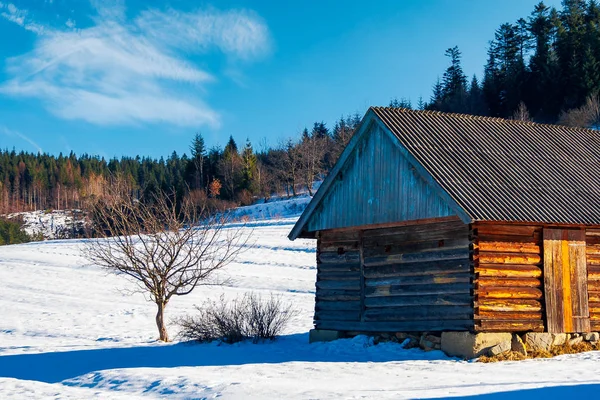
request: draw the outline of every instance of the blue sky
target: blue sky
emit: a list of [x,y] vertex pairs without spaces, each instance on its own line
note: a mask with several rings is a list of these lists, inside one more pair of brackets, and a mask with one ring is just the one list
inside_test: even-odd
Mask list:
[[[392,98],[408,97],[415,103],[419,96],[429,99],[432,85],[448,64],[443,51],[458,44],[463,54],[463,65],[467,75],[482,73],[488,43],[499,24],[527,16],[539,0],[319,1],[288,2],[271,0],[206,2],[189,0],[158,1],[154,0],[0,0],[0,148],[56,153],[89,153],[108,157],[127,155],[167,156],[173,151],[185,153],[195,132],[202,132],[208,145],[224,145],[231,134],[240,144],[249,138],[257,149],[264,142],[272,146],[317,121],[325,121],[329,127],[342,115],[358,112],[361,116],[370,105],[387,105]],[[560,6],[560,0],[547,0],[546,5]]]

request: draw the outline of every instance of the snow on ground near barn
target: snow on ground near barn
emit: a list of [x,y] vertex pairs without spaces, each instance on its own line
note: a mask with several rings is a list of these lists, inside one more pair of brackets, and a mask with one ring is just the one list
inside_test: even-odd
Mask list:
[[[169,397],[174,398],[349,398],[429,398],[446,397],[517,398],[594,396],[600,389],[600,352],[590,353],[545,360],[491,364],[465,362],[448,358],[438,351],[426,353],[416,349],[405,350],[396,344],[373,345],[366,337],[309,345],[307,332],[311,328],[315,277],[314,242],[307,240],[288,241],[287,235],[299,213],[306,203],[306,199],[268,206],[282,209],[269,220],[248,222],[255,235],[255,246],[242,254],[239,260],[226,270],[232,281],[227,287],[200,287],[191,295],[173,299],[167,310],[167,319],[189,312],[206,297],[233,297],[250,290],[281,295],[300,310],[285,336],[273,343],[225,345],[162,344],[155,342],[154,307],[140,295],[128,296],[119,291],[128,287],[123,278],[107,274],[80,257],[81,240],[52,241],[0,247],[0,398],[120,399]],[[259,205],[243,211],[254,219],[265,206]]]

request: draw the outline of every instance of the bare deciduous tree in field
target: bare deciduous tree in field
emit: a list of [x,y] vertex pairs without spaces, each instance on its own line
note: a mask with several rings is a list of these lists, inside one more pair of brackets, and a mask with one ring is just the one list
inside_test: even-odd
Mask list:
[[243,231],[243,227],[225,227],[229,219],[223,215],[209,216],[204,207],[199,207],[190,201],[185,201],[179,207],[163,193],[155,198],[152,204],[140,202],[128,196],[114,196],[96,204],[94,211],[97,229],[101,238],[87,241],[84,253],[90,261],[115,273],[127,276],[137,284],[137,289],[157,305],[156,323],[161,341],[169,341],[163,311],[173,296],[187,295],[200,285],[219,284],[214,274],[233,261],[247,244],[250,234]]

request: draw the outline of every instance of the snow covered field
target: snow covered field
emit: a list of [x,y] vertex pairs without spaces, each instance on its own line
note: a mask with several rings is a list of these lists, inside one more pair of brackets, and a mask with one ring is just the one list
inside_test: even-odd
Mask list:
[[[226,272],[233,280],[227,287],[200,287],[191,295],[173,299],[167,308],[167,319],[190,312],[207,297],[216,298],[222,294],[232,297],[250,290],[280,294],[300,310],[285,336],[273,343],[232,345],[172,343],[164,344],[155,342],[154,305],[146,302],[141,295],[127,296],[121,291],[129,286],[126,280],[106,273],[80,257],[81,240],[52,241],[0,247],[0,398],[122,399],[141,398],[256,398],[281,399],[373,398],[382,399],[455,397],[518,398],[595,396],[600,389],[600,352],[542,360],[493,364],[483,364],[447,358],[439,351],[426,353],[416,349],[405,350],[396,344],[374,344],[366,337],[309,345],[307,332],[311,328],[315,277],[314,242],[307,240],[288,241],[287,235],[307,200],[295,200],[288,204],[278,204],[280,211],[267,210],[260,206],[239,213],[257,217],[259,208],[269,220],[248,222],[248,229],[254,230],[255,246],[242,254],[238,262],[229,266]],[[169,325],[171,335],[176,334],[174,325]]]

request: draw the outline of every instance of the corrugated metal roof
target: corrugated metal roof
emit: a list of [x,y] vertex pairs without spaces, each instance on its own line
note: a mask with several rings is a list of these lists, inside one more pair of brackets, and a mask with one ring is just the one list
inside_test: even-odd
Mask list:
[[392,108],[372,107],[371,109],[409,152],[473,220],[531,222],[600,225],[600,131],[494,118]]

